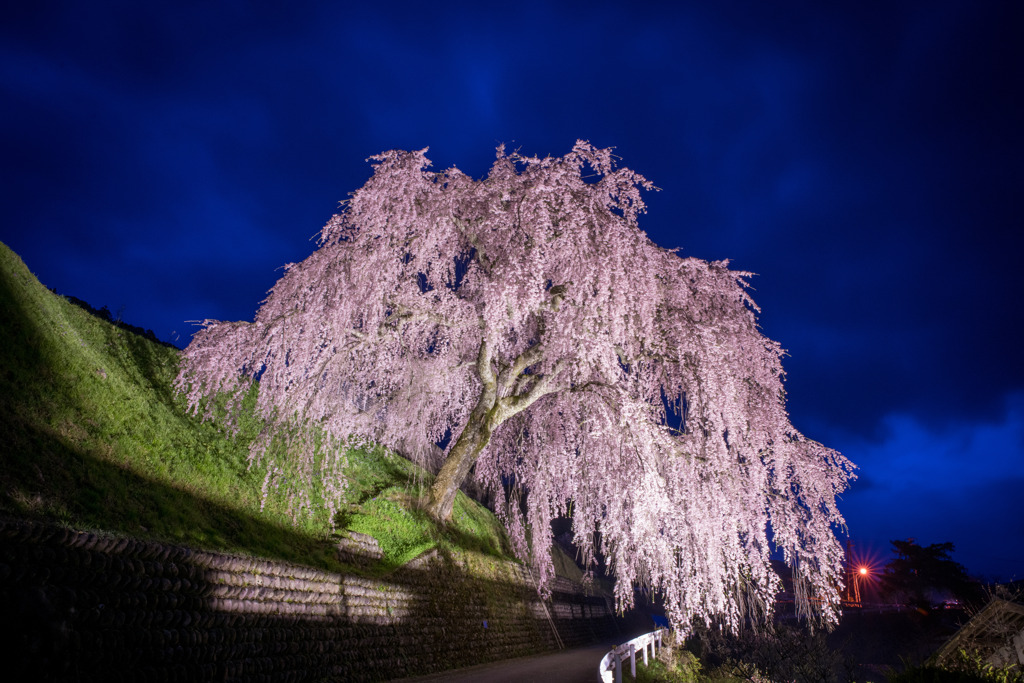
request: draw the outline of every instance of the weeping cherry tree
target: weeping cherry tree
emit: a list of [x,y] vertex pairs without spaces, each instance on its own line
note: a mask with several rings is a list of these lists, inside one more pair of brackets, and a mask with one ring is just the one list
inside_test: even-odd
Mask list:
[[651,242],[637,225],[649,181],[627,168],[614,168],[611,152],[579,141],[565,157],[543,159],[499,152],[487,178],[475,181],[455,168],[431,173],[424,152],[389,151],[373,158],[375,172],[321,231],[319,248],[302,263],[288,266],[251,323],[207,321],[183,354],[178,384],[195,410],[221,391],[240,398],[258,381],[258,411],[274,431],[312,424],[341,442],[376,442],[417,458],[447,443],[443,463],[430,490],[426,509],[441,522],[449,519],[459,487],[470,477],[491,494],[520,556],[533,562],[545,587],[554,574],[549,552],[553,517],[571,515],[574,540],[588,564],[601,552],[615,577],[619,608],[631,607],[635,584],[662,594],[672,623],[685,631],[694,618],[735,628],[748,617],[767,617],[781,582],[769,563],[774,546],[792,569],[800,611],[831,624],[837,615],[843,556],[833,530],[844,523],[834,501],[852,476],[853,465],[841,455],[803,436],[790,423],[785,407],[780,346],[760,333],[744,273],[730,270],[727,263],[682,257]]

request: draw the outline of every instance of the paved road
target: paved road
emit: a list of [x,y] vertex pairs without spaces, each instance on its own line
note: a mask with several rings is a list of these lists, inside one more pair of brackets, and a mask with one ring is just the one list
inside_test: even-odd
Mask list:
[[440,681],[458,683],[526,683],[550,681],[554,683],[596,683],[601,659],[611,648],[613,644],[581,647],[554,653],[519,658],[475,666],[421,677],[401,679],[401,683],[435,683]]

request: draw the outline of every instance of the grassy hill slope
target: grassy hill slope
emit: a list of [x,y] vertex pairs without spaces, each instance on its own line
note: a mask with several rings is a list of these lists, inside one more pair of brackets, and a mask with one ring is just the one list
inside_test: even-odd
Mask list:
[[[261,506],[264,472],[248,468],[248,447],[262,426],[250,413],[241,415],[239,432],[231,437],[220,425],[189,416],[171,386],[177,371],[178,351],[117,327],[44,288],[15,253],[0,244],[0,514],[46,519],[78,528],[114,531],[197,547],[275,557],[329,569],[340,569],[329,540],[336,527],[323,511],[293,520],[285,494],[272,490]],[[484,508],[460,494],[451,528],[438,528],[415,504],[429,476],[405,459],[380,449],[349,451],[346,473],[349,483],[342,526],[378,537],[386,558],[376,571],[385,571],[436,545],[446,552],[506,557],[504,535],[496,519]]]

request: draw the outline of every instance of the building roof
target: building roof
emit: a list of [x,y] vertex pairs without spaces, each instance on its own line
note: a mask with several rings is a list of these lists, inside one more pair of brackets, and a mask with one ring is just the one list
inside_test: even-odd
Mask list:
[[941,665],[951,663],[960,651],[976,652],[993,665],[1000,666],[1015,663],[1024,666],[1024,605],[994,597],[986,606],[952,636],[934,657],[936,664]]

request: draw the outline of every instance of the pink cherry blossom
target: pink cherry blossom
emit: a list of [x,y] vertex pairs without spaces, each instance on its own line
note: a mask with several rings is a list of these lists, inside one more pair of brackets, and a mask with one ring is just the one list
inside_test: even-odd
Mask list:
[[[746,618],[768,616],[781,583],[769,562],[774,545],[793,570],[799,609],[832,624],[836,620],[843,556],[834,531],[845,523],[834,502],[854,474],[847,458],[799,434],[786,414],[780,346],[760,333],[744,273],[656,246],[637,225],[649,181],[629,169],[614,167],[612,154],[581,141],[563,158],[524,157],[501,149],[486,179],[473,180],[455,168],[430,173],[425,152],[388,151],[373,158],[374,173],[322,230],[319,248],[300,264],[288,266],[251,323],[208,321],[184,353],[178,385],[196,410],[216,391],[240,396],[259,378],[258,411],[271,427],[293,433],[297,425],[314,425],[340,442],[378,442],[423,463],[451,436],[427,509],[447,520],[458,488],[469,476],[490,492],[520,554],[534,563],[544,586],[554,577],[550,554],[552,518],[570,515],[576,544],[589,563],[601,552],[615,575],[618,606],[631,607],[635,584],[663,594],[672,624],[685,630],[694,618],[735,628]],[[308,472],[314,473],[310,448],[294,448]]]

